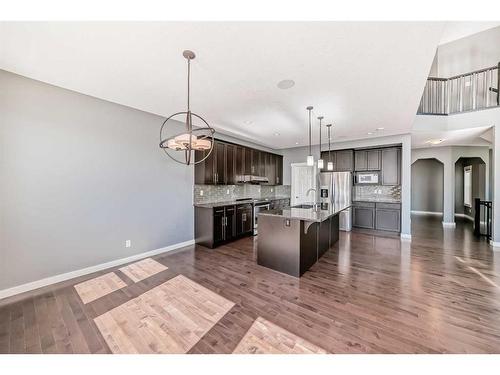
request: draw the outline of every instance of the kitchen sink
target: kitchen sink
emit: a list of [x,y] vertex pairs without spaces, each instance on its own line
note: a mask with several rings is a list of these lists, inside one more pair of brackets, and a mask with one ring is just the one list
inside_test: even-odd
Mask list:
[[309,204],[302,204],[300,205],[292,206],[292,208],[311,209],[315,207],[314,206]]

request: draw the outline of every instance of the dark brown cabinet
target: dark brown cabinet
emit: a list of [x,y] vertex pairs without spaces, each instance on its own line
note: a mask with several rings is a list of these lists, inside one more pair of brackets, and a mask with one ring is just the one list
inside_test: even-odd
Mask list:
[[243,235],[247,234],[251,234],[253,230],[253,209],[251,204],[240,205],[236,206],[236,226],[235,233],[237,237]]
[[283,156],[279,155],[274,155],[275,159],[275,169],[276,167],[275,174],[276,178],[275,181],[275,185],[282,185],[283,183]]
[[370,229],[375,229],[375,204],[367,202],[368,203],[354,202],[352,212],[353,213],[352,224],[355,227]]
[[243,204],[239,205],[231,205],[211,208],[209,207],[195,207],[195,235],[196,243],[205,246],[212,248],[228,242],[240,237],[253,234],[253,208],[252,204]]
[[354,151],[350,149],[349,150],[345,150],[329,151],[331,152],[325,151],[321,152],[321,157],[324,161],[324,167],[320,172],[332,172],[327,169],[328,163],[330,160],[333,164],[333,172],[339,172],[354,171]]
[[222,208],[217,208],[213,210],[213,227],[212,242],[215,244],[221,243],[224,241],[225,235],[225,211],[224,207],[220,207]]
[[381,181],[381,185],[400,185],[401,179],[401,148],[387,148],[381,150]]
[[[216,140],[211,154],[202,162],[195,165],[195,184],[220,185],[232,185],[244,182],[242,176],[246,175],[263,176],[267,177],[270,185],[282,185],[283,171],[283,158],[282,156],[226,142]],[[195,151],[195,161],[202,160],[207,155],[207,151]]]
[[353,214],[352,223],[353,227],[355,227],[385,231],[400,232],[401,212],[401,205],[398,203],[368,202],[354,201],[352,210]]
[[355,160],[355,171],[375,171],[381,169],[381,150],[357,150],[354,152]]

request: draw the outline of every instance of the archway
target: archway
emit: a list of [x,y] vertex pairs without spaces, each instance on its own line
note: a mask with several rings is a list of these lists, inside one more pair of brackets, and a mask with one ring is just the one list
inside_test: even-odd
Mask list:
[[444,164],[435,158],[424,158],[415,160],[411,167],[411,179],[412,183],[411,192],[411,210],[413,214],[438,215],[443,216],[444,198]]

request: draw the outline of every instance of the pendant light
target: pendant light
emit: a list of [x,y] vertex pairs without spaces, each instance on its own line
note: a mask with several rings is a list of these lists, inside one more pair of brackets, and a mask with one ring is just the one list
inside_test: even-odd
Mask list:
[[[163,123],[160,129],[160,147],[170,158],[179,163],[187,165],[200,163],[207,159],[211,153],[214,146],[213,138],[215,131],[203,118],[190,110],[190,61],[195,58],[195,53],[186,49],[182,54],[187,60],[187,111],[183,111],[175,113],[168,117]],[[185,132],[167,138],[163,138],[163,133],[166,123],[175,117],[182,117],[186,118],[182,120],[185,124]],[[192,161],[192,151],[201,151],[205,152],[203,158],[195,162]],[[201,121],[200,126],[193,128],[193,117]],[[173,151],[180,152],[183,154],[183,158],[174,157],[171,153]]]
[[307,157],[307,166],[314,166],[314,158],[312,154],[311,145],[312,130],[311,123],[311,112],[313,108],[312,106],[309,106],[306,108],[309,113],[309,154]]
[[323,116],[319,116],[318,118],[319,122],[319,155],[318,164],[317,162],[318,169],[323,169],[324,167],[324,161],[321,156],[321,127],[322,121],[324,117]]
[[328,134],[328,157],[327,170],[329,171],[333,171],[333,163],[331,160],[331,144],[330,146],[331,138],[331,130],[332,124],[327,124]]

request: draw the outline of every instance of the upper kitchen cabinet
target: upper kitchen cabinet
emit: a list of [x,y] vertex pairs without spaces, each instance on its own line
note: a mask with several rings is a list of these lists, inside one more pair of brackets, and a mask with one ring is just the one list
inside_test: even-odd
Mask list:
[[275,185],[276,183],[276,155],[268,153],[266,153],[265,156],[265,175],[267,178],[269,182],[267,183],[270,185]]
[[341,150],[339,151],[335,151],[335,154],[336,162],[334,166],[334,170],[338,172],[353,171],[354,169],[354,151],[352,150]]
[[[215,140],[212,152],[204,161],[195,165],[195,184],[222,185],[234,185],[242,182],[242,176],[249,175],[267,177],[269,181],[268,185],[281,185],[283,174],[283,157],[281,156],[227,142]],[[201,160],[207,155],[207,151],[195,151],[195,161]]]
[[355,160],[355,171],[364,171],[381,170],[381,150],[357,150],[354,152]]
[[[217,184],[222,185],[235,183],[235,146],[223,143],[215,140],[212,152],[204,162],[195,165],[195,184]],[[208,151],[195,151],[195,158],[196,161],[203,159]]]
[[400,185],[401,181],[401,148],[387,148],[381,150],[381,173],[382,177],[381,180],[382,185]]
[[327,170],[328,164],[328,162],[332,162],[333,164],[333,171],[336,171],[336,156],[335,151],[329,151],[331,152],[326,151],[322,151],[321,153],[321,157],[324,161],[324,168],[319,171],[324,172],[333,172]]
[[283,183],[283,156],[279,155],[274,155],[275,159],[275,166],[276,170],[275,175],[276,176],[275,185],[282,185]]

